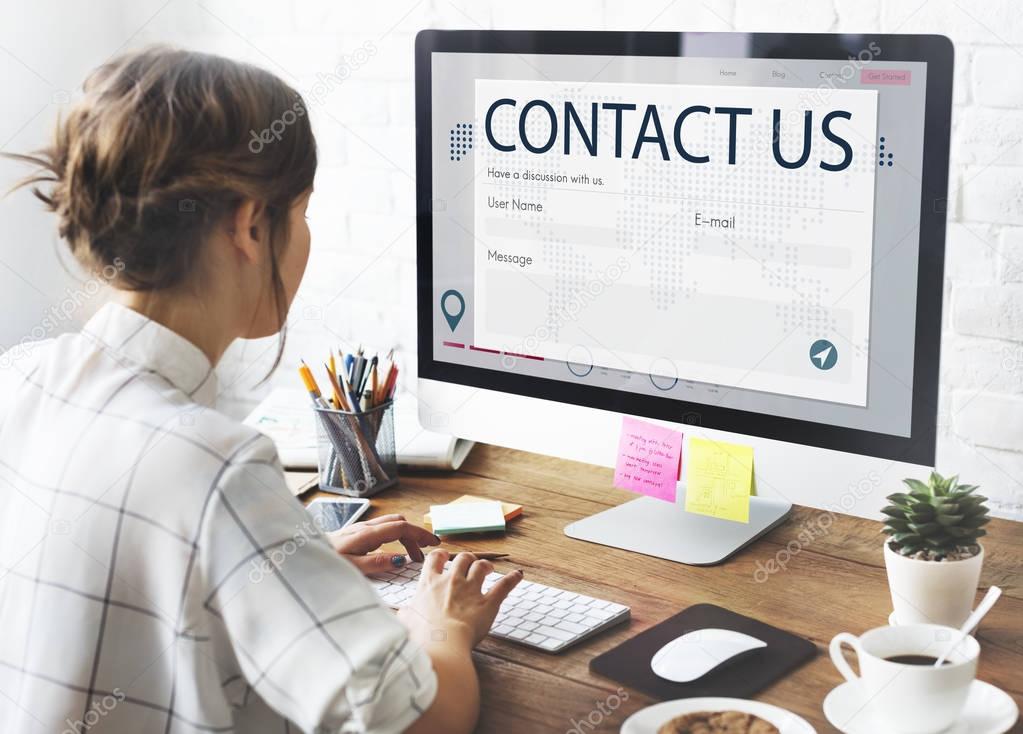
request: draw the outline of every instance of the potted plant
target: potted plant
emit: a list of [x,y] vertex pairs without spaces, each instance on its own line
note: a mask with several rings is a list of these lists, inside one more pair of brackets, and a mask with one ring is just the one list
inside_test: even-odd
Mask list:
[[886,516],[883,530],[888,537],[884,545],[884,555],[894,612],[893,622],[898,624],[929,623],[958,627],[965,621],[973,606],[985,551],[977,540],[987,533],[983,527],[989,520],[985,497],[975,493],[976,485],[960,484],[957,476],[946,478],[933,471],[927,483],[914,479],[904,479],[909,491],[893,494],[887,498],[890,504],[881,511]]

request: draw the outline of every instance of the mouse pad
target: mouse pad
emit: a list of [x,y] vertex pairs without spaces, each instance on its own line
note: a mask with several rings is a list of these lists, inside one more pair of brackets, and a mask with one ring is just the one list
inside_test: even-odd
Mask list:
[[[617,647],[593,659],[590,664],[591,671],[661,699],[713,696],[748,698],[817,654],[817,648],[812,642],[775,627],[711,604],[697,604],[628,640]],[[768,646],[726,662],[701,678],[687,683],[677,683],[659,677],[651,670],[650,662],[655,653],[664,645],[685,633],[708,628],[716,628],[742,632],[764,641]]]

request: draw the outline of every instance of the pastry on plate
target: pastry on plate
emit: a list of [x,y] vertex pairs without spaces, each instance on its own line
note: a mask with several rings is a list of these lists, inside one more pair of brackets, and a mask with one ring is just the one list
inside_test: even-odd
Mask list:
[[752,714],[735,711],[721,711],[719,712],[696,712],[677,716],[664,723],[658,730],[658,734],[780,734],[779,730],[772,724]]

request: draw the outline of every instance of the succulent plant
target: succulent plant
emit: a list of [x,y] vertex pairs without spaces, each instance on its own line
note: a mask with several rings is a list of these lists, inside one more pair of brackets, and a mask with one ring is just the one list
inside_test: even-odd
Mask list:
[[959,484],[958,476],[946,478],[932,471],[927,484],[915,479],[904,479],[909,491],[890,495],[887,499],[891,503],[881,510],[886,517],[883,530],[890,538],[890,548],[904,556],[914,556],[931,560],[942,560],[949,556],[974,555],[978,539],[987,533],[982,527],[990,521],[985,503],[987,498],[975,493],[976,485]]

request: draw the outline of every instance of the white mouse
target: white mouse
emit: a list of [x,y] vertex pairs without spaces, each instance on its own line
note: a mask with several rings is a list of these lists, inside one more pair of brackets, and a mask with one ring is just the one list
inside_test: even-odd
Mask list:
[[651,661],[651,668],[656,675],[670,681],[683,683],[693,681],[705,675],[733,657],[768,646],[765,642],[743,633],[722,629],[708,628],[693,631],[676,638],[665,645],[656,652]]

